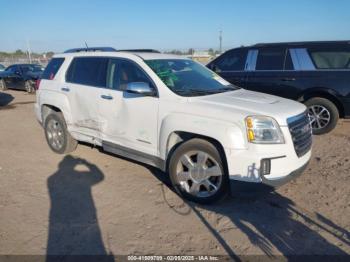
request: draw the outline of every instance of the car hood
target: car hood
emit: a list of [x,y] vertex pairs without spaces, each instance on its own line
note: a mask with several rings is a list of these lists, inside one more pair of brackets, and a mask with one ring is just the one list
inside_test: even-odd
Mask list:
[[250,115],[262,115],[272,117],[282,126],[287,125],[287,118],[303,113],[307,109],[304,105],[298,102],[291,100],[267,94],[250,91],[244,89],[240,89],[234,91],[205,96],[189,98],[191,102],[196,105],[203,108],[204,112],[210,115],[212,111],[214,113],[213,117],[218,117],[226,119],[232,119],[232,114],[238,114],[244,118]]

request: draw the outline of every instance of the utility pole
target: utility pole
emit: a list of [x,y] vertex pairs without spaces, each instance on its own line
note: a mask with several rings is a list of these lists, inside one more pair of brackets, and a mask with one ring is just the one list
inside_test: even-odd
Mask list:
[[220,55],[222,52],[222,30],[220,30],[219,33],[219,43],[220,41],[219,49]]
[[27,41],[27,51],[30,65],[32,63],[31,52],[29,42],[27,39],[26,43]]

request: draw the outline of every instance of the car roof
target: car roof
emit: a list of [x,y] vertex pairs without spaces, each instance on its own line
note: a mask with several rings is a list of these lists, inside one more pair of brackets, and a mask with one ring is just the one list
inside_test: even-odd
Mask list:
[[348,45],[350,44],[350,40],[346,40],[342,41],[309,41],[297,42],[293,42],[267,43],[259,43],[252,46],[254,47],[275,46],[308,46],[327,45]]
[[39,64],[35,64],[25,63],[27,64],[23,63],[21,64],[13,64],[9,66],[16,66],[14,65],[19,66],[42,66]]
[[67,57],[74,58],[72,57],[93,56],[98,56],[119,57],[135,58],[137,57],[142,59],[143,60],[165,59],[188,59],[187,57],[176,55],[170,54],[166,54],[154,52],[145,52],[131,51],[126,51],[120,50],[122,51],[111,51],[103,52],[105,51],[84,52],[75,52],[67,53],[55,54],[54,57]]
[[238,49],[248,49],[264,47],[307,47],[328,46],[333,46],[331,47],[338,46],[350,46],[350,40],[344,40],[342,41],[313,41],[293,42],[286,42],[266,43],[258,43],[253,45],[247,46],[243,46],[226,50],[228,51]]

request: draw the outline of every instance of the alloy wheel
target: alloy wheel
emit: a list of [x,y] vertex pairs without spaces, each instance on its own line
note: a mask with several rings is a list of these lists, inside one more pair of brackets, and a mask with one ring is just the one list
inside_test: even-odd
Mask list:
[[176,176],[178,183],[184,191],[194,196],[199,197],[208,197],[216,193],[219,189],[223,179],[222,180],[223,175],[220,166],[216,160],[209,154],[205,152],[201,151],[191,151],[182,155],[179,160],[176,169]]
[[321,105],[313,105],[308,108],[308,109],[310,120],[311,125],[313,129],[321,129],[325,127],[330,123],[331,119],[331,115],[328,109],[325,107]]
[[64,143],[64,131],[62,126],[61,123],[51,118],[47,124],[47,129],[46,129],[48,140],[51,146],[57,150],[59,150],[63,147]]
[[26,81],[25,84],[25,88],[28,93],[31,93],[33,90],[33,88],[30,82],[28,81]]

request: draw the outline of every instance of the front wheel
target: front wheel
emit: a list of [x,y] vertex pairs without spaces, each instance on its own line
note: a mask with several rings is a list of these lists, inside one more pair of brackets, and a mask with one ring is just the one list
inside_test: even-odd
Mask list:
[[5,91],[7,88],[5,81],[2,79],[0,79],[0,91]]
[[223,160],[217,148],[209,142],[205,140],[196,138],[185,142],[176,149],[172,155],[169,164],[169,171],[171,181],[176,191],[183,197],[191,201],[203,204],[208,204],[219,200],[227,194],[229,181],[228,176],[223,164]]
[[308,108],[309,115],[312,128],[313,134],[318,135],[324,134],[329,132],[333,130],[336,126],[339,118],[339,113],[337,108],[334,103],[327,99],[323,98],[316,97],[306,101],[305,104]]

